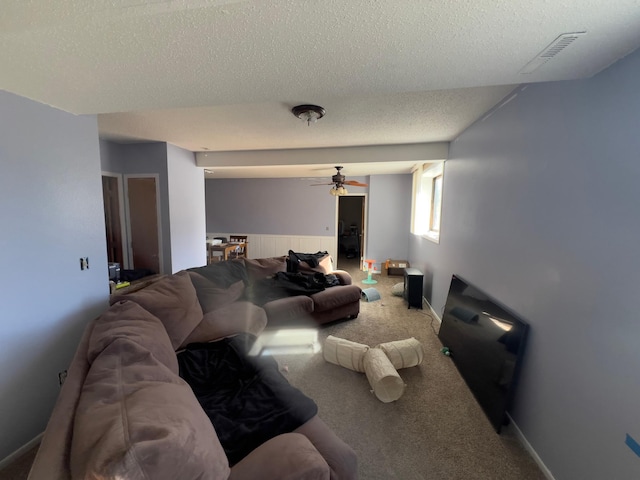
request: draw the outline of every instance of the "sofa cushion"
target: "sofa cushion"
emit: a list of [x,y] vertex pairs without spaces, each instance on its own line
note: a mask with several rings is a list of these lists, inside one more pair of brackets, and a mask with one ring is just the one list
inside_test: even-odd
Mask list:
[[197,296],[204,314],[208,312],[224,307],[238,300],[243,294],[245,287],[244,281],[239,280],[227,287],[221,287],[207,279],[207,278],[197,272],[191,271],[189,274],[196,291]]
[[229,336],[244,332],[257,336],[263,331],[267,323],[267,315],[263,309],[247,301],[237,301],[226,306],[212,311],[205,314],[201,322],[185,340],[181,346],[182,348],[191,343],[199,343],[208,342]]
[[[269,440],[261,445],[233,467],[229,480],[266,479],[293,479],[316,480],[330,480],[331,476],[331,469],[324,458],[306,436],[296,433],[284,433]],[[354,475],[334,478],[357,478]]]
[[123,300],[129,300],[138,304],[161,320],[168,334],[174,349],[178,348],[186,338],[202,320],[203,313],[198,300],[195,289],[190,279],[188,272],[182,271],[166,277],[141,290],[132,293],[112,296],[111,303]]
[[212,424],[202,409],[189,386],[140,345],[126,338],[119,338],[113,342],[96,358],[87,375],[76,410],[70,456],[71,478],[114,478],[171,480],[181,478],[216,479],[227,478],[230,471],[227,459]]
[[310,318],[310,314],[314,309],[314,305],[313,301],[310,297],[303,295],[299,295],[275,300],[266,303],[263,307],[267,315],[269,327],[277,327],[291,325],[292,323],[299,324],[303,324],[311,322]]
[[93,363],[96,357],[112,343],[119,338],[127,338],[148,350],[161,362],[173,372],[178,374],[178,365],[176,355],[166,330],[159,319],[136,303],[124,299],[114,304],[95,321],[89,340],[87,359],[89,363]]
[[286,272],[286,256],[282,256],[278,257],[273,257],[258,259],[246,259],[244,260],[250,284],[256,281],[270,276],[278,272]]
[[359,302],[361,295],[361,289],[356,285],[344,285],[327,288],[326,290],[311,295],[311,298],[314,302],[314,312],[320,312],[337,308],[350,303]]
[[187,269],[190,272],[194,272],[200,274],[221,288],[227,288],[241,279],[246,285],[249,282],[245,265],[245,259],[233,259],[228,261],[216,262],[205,266]]

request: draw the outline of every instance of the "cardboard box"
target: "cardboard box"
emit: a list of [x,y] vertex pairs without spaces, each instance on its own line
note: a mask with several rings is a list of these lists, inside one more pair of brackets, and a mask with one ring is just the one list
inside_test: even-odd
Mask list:
[[384,271],[386,275],[393,276],[403,276],[405,268],[409,268],[411,266],[407,260],[392,260],[390,259],[386,261]]

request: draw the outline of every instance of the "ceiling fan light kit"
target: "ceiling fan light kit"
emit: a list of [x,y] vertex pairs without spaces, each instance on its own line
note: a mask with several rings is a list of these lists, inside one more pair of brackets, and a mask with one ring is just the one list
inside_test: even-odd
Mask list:
[[325,185],[333,185],[329,193],[333,196],[338,196],[347,195],[349,191],[343,186],[346,185],[361,187],[367,187],[368,184],[363,183],[353,180],[348,181],[345,176],[340,173],[342,166],[336,166],[337,173],[333,175],[330,183],[313,184],[312,186]]
[[336,196],[347,195],[348,193],[347,189],[342,186],[338,187],[334,186],[330,189],[330,193],[332,196]]
[[324,108],[316,105],[305,104],[293,107],[291,111],[296,117],[306,122],[308,126],[324,116],[326,112]]

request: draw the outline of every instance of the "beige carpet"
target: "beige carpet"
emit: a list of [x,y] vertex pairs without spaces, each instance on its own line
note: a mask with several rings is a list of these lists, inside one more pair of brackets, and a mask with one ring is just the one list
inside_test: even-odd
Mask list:
[[[316,401],[321,418],[359,454],[360,480],[424,480],[428,479],[501,480],[544,480],[544,476],[508,427],[499,436],[495,433],[450,359],[440,353],[441,345],[435,333],[438,323],[432,319],[427,310],[408,309],[402,298],[391,295],[391,286],[402,281],[401,277],[373,276],[379,283],[373,286],[381,294],[381,299],[371,303],[361,302],[361,313],[357,319],[340,322],[321,328],[318,333],[320,344],[331,335],[374,346],[383,342],[415,337],[423,344],[425,355],[422,365],[398,371],[407,386],[403,396],[395,402],[386,404],[379,401],[371,392],[365,375],[325,362],[321,353],[310,354],[276,355],[281,369],[290,382]],[[33,456],[31,452],[0,472],[1,480],[26,480]],[[365,289],[370,286],[360,283],[367,275],[349,267],[356,283]]]
[[[435,332],[439,324],[426,310],[408,309],[404,300],[391,294],[391,286],[402,281],[402,277],[373,276],[379,283],[373,286],[381,294],[381,299],[370,303],[361,301],[361,313],[357,319],[332,324],[318,330],[321,345],[329,334],[372,346],[384,342],[414,337],[422,343],[425,355],[422,365],[398,371],[407,386],[401,398],[392,403],[383,403],[375,397],[365,375],[325,362],[321,353],[302,355],[275,355],[284,373],[290,382],[316,401],[320,417],[358,453],[360,478],[364,480],[482,479],[541,480],[545,477],[510,429],[506,427],[501,435],[496,434],[449,358],[440,353],[441,344]],[[371,287],[361,283],[365,273],[350,269],[356,283],[365,288]]]

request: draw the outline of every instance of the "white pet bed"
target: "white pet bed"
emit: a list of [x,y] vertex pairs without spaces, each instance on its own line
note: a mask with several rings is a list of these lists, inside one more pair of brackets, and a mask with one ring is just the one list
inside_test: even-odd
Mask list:
[[368,350],[364,356],[364,367],[367,378],[377,398],[384,403],[392,402],[400,398],[404,392],[405,386],[403,381],[387,356],[381,349],[374,348]]
[[375,348],[381,349],[389,359],[394,367],[397,369],[412,367],[422,363],[424,354],[422,345],[418,340],[413,337],[411,338],[379,344]]
[[370,348],[369,346],[329,335],[325,341],[323,351],[323,356],[326,361],[358,372],[365,372],[364,363],[365,354]]

